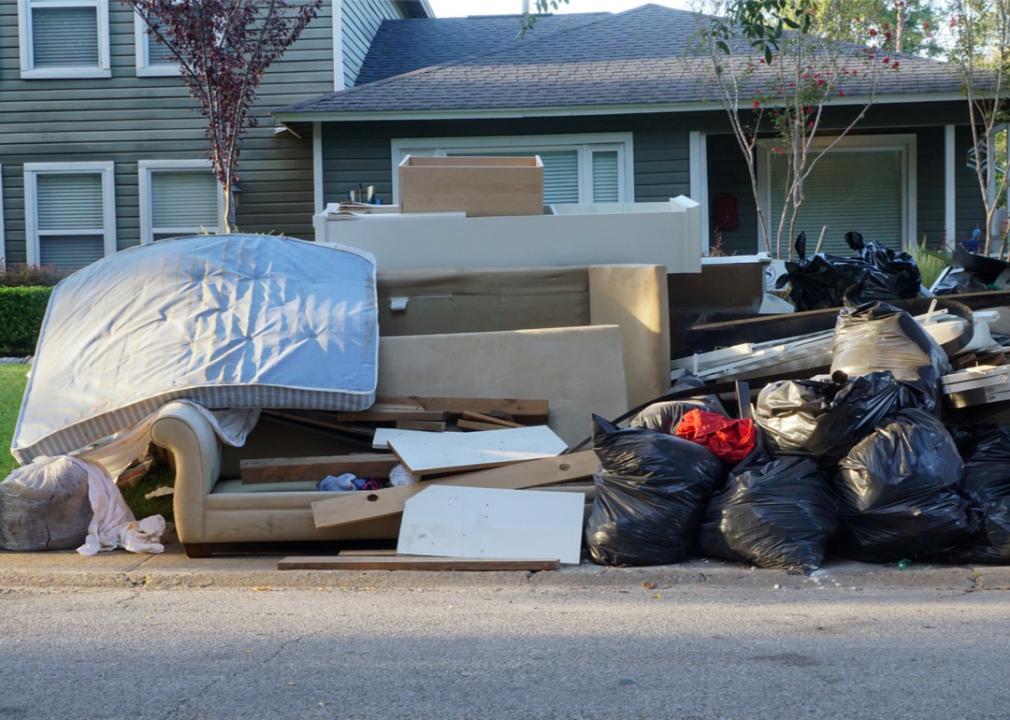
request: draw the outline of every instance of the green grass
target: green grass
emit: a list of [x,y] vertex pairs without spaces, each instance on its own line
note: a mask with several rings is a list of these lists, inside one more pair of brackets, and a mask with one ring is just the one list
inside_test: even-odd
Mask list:
[[3,448],[0,452],[0,479],[6,477],[17,465],[9,450],[22,397],[27,380],[26,374],[28,369],[28,365],[18,364],[16,365],[0,365],[0,440],[3,444]]

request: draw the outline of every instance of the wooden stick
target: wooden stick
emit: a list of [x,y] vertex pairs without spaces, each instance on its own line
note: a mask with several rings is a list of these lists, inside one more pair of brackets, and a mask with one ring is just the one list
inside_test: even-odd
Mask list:
[[401,555],[349,556],[338,555],[317,557],[286,557],[279,561],[277,566],[278,570],[398,570],[423,571],[546,571],[557,570],[560,564],[558,560],[538,560],[405,556]]
[[522,424],[506,419],[487,414],[471,411],[464,411],[462,417],[467,420],[497,425],[503,427],[517,428],[523,426]]
[[827,225],[822,225],[822,227],[816,247],[814,255],[820,253],[824,240],[828,227]]

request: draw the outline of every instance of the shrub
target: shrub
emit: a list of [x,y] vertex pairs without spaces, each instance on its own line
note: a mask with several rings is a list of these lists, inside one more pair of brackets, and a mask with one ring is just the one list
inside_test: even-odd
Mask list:
[[9,265],[5,271],[0,272],[0,287],[36,287],[40,286],[51,287],[70,274],[70,271],[59,269],[52,265],[34,266],[21,263]]
[[0,287],[0,355],[27,355],[34,352],[51,291],[50,287]]

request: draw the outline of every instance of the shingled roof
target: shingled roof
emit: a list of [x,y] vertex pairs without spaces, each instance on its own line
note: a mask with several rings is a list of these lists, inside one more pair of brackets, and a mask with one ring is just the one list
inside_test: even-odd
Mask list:
[[362,85],[427,67],[443,64],[463,58],[482,55],[502,49],[514,43],[528,43],[555,32],[573,29],[594,20],[609,17],[612,13],[574,13],[538,16],[532,28],[521,39],[518,33],[523,18],[518,15],[508,15],[386,20],[381,24],[371,44],[355,83]]
[[[515,110],[548,111],[565,110],[588,113],[610,109],[703,109],[715,100],[710,61],[697,46],[696,33],[705,18],[693,13],[650,4],[619,14],[607,15],[486,53],[424,68],[296,103],[276,113],[280,121],[311,118],[352,119],[356,116],[423,117],[439,112],[494,116]],[[962,89],[956,70],[942,62],[902,54],[900,71],[884,73],[877,90],[879,97],[916,95],[921,101],[941,93],[944,100]],[[843,89],[849,99],[869,92],[868,79],[855,78]],[[755,85],[761,81],[760,71],[751,80]]]

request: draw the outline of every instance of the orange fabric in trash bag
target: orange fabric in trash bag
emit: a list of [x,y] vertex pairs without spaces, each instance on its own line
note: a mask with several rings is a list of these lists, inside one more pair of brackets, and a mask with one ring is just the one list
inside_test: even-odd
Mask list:
[[720,459],[730,462],[737,462],[744,459],[753,449],[756,443],[756,428],[752,419],[732,419],[716,413],[695,409],[686,413],[674,432],[675,436],[692,441],[707,447]]

